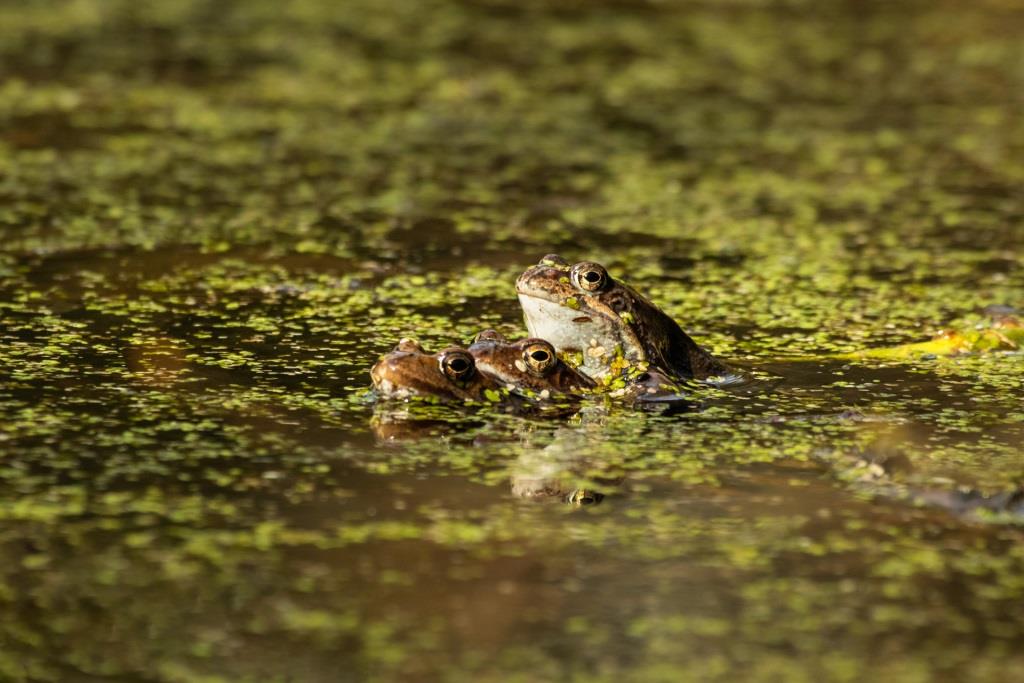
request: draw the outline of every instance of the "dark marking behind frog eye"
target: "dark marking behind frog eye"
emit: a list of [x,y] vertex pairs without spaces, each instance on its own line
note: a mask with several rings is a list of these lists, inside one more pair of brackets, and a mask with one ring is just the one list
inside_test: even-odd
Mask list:
[[572,322],[577,323],[588,323],[592,321],[591,317],[585,316],[581,316],[572,319]]
[[619,294],[617,294],[608,298],[607,301],[608,306],[612,308],[616,313],[620,313],[627,308],[627,303],[624,297]]

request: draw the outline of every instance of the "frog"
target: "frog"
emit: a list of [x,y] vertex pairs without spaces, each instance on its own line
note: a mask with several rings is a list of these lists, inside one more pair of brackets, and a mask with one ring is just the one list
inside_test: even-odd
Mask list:
[[402,338],[393,350],[382,357],[372,368],[370,372],[374,388],[379,396],[388,399],[406,399],[417,398],[443,402],[508,402],[511,398],[505,384],[495,377],[479,370],[473,355],[467,349],[456,346],[446,348],[436,353],[429,353],[416,339]]
[[516,280],[516,289],[530,336],[548,340],[564,356],[576,359],[579,371],[600,382],[607,382],[631,368],[640,371],[649,370],[662,374],[669,380],[703,380],[736,376],[732,369],[696,343],[673,319],[635,289],[609,274],[606,268],[592,260],[572,264],[554,253],[543,257],[538,264],[525,270]]
[[493,329],[486,329],[477,334],[468,350],[473,356],[478,369],[502,381],[510,391],[529,398],[544,400],[554,397],[577,397],[592,390],[596,383],[592,379],[571,367],[557,356],[556,350],[552,344],[545,340],[537,338],[528,338],[512,341]]

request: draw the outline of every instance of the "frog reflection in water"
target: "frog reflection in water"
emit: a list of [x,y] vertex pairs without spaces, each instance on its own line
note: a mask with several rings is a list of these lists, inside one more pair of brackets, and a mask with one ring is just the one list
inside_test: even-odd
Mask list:
[[528,269],[517,279],[516,288],[530,335],[548,340],[562,353],[578,357],[581,371],[596,379],[606,380],[637,364],[647,364],[652,371],[660,371],[673,380],[700,379],[733,374],[730,368],[699,346],[665,313],[629,286],[611,277],[601,265],[591,262],[583,262],[572,265],[557,255],[547,255],[539,264]]
[[434,354],[427,353],[420,344],[414,340],[406,338],[401,340],[393,351],[381,358],[373,367],[370,372],[375,390],[384,398],[400,399],[415,398],[429,398],[442,401],[498,401],[509,397],[503,383],[490,375],[479,371],[472,355],[465,349],[451,347]]
[[[562,427],[550,433],[551,440],[540,448],[524,447],[511,467],[511,492],[517,498],[534,501],[556,499],[575,506],[587,506],[601,503],[607,495],[617,493],[624,482],[623,474],[603,460],[601,453],[605,435],[599,425],[587,425],[584,414],[584,425],[570,427]],[[530,446],[528,436],[525,445]]]

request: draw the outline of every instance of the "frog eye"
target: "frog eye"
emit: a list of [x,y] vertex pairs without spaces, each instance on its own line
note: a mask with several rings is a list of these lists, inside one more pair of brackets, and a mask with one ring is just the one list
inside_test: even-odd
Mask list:
[[608,275],[606,270],[601,265],[591,262],[583,262],[577,264],[572,268],[571,275],[572,282],[578,289],[588,292],[594,292],[603,289],[608,283]]
[[600,503],[605,495],[599,492],[585,489],[577,489],[568,494],[566,498],[567,503],[580,506],[593,505]]
[[532,340],[523,350],[523,361],[530,370],[536,374],[545,374],[555,366],[557,359],[553,346],[546,341],[538,340]]
[[475,363],[473,358],[468,352],[460,350],[452,350],[441,353],[439,360],[439,364],[442,371],[450,380],[457,381],[462,381],[471,377],[475,370]]

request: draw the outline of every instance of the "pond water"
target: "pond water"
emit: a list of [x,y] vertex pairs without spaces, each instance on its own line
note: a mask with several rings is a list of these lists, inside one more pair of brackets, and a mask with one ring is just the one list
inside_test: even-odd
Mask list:
[[[991,307],[1024,307],[1024,6],[1017,2],[709,2],[434,0],[419,2],[42,0],[0,3],[0,680],[22,681],[698,681],[1006,681],[1024,665],[1024,529],[1013,515],[968,515],[931,503],[966,487],[987,494],[1011,491],[1024,481],[1024,354],[994,353],[903,361],[839,359],[839,354],[927,339],[941,328],[983,324]],[[367,369],[403,335],[438,349],[491,326],[513,337],[525,333],[513,286],[516,275],[547,252],[597,260],[647,294],[714,353],[779,381],[702,394],[700,409],[670,416],[591,400],[569,416],[373,404]],[[586,491],[598,504],[566,504],[572,492]]]

